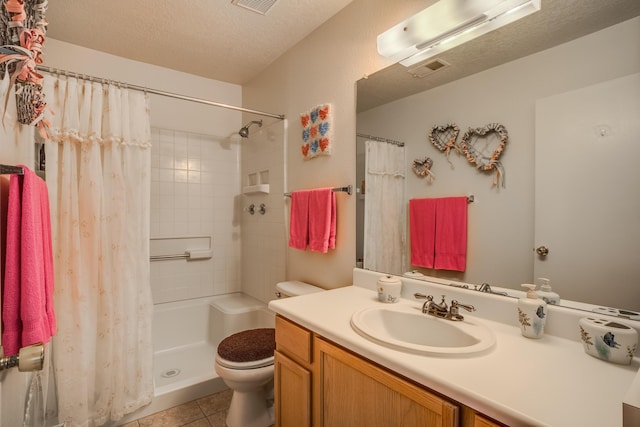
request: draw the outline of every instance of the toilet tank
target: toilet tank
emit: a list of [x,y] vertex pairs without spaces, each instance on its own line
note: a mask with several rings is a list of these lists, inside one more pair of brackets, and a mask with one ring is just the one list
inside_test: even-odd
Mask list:
[[222,339],[237,332],[250,329],[261,328],[273,328],[275,325],[275,316],[273,312],[269,310],[266,304],[248,295],[240,293],[233,293],[214,298],[210,304],[210,321],[211,341],[217,346]]
[[276,297],[281,298],[292,297],[324,291],[324,289],[318,287],[304,282],[298,281],[286,281],[284,282],[280,282],[276,284]]

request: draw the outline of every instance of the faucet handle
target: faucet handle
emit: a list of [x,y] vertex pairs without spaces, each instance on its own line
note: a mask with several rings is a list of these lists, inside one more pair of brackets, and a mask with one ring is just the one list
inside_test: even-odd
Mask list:
[[433,296],[431,295],[427,295],[420,293],[414,293],[414,298],[419,299],[425,299],[429,301],[431,301],[433,300]]
[[457,310],[459,307],[463,308],[468,311],[471,312],[476,310],[474,306],[473,305],[463,304],[460,303],[456,300],[452,300],[451,303],[451,309],[453,310],[455,309],[457,314]]

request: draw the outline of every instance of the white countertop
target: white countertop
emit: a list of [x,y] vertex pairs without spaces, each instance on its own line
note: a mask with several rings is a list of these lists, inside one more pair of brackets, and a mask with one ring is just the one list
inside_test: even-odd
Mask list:
[[[269,307],[274,311],[330,340],[450,398],[511,426],[576,426],[585,427],[622,426],[622,402],[640,368],[640,361],[637,356],[630,365],[619,365],[608,363],[587,355],[580,342],[547,334],[538,340],[523,337],[517,324],[517,313],[512,324],[489,320],[477,316],[463,315],[486,325],[496,333],[497,343],[488,353],[475,356],[449,358],[414,354],[398,351],[373,342],[356,333],[349,324],[352,313],[367,307],[381,305],[374,290],[357,286],[349,286],[325,292],[271,301]],[[398,303],[421,307],[421,302],[404,298]]]

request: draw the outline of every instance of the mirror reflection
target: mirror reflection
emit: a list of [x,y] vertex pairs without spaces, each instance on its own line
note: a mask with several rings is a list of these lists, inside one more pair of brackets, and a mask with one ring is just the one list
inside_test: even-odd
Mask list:
[[[633,164],[640,156],[638,140],[640,109],[640,21],[638,7],[630,2],[613,2],[611,12],[600,11],[600,17],[623,11],[614,25],[595,28],[583,21],[581,36],[550,41],[554,31],[543,22],[569,11],[551,11],[559,2],[543,2],[543,9],[513,30],[488,35],[439,56],[446,66],[416,79],[399,63],[358,82],[357,165],[360,192],[357,203],[358,227],[357,259],[368,269],[397,274],[417,270],[427,275],[475,284],[516,289],[523,283],[536,283],[538,278],[545,277],[562,299],[640,311],[640,193],[636,188],[640,178],[640,168]],[[417,268],[411,262],[408,214],[409,199],[472,196],[475,201],[467,205],[467,250],[465,271]],[[499,123],[508,131],[508,141],[500,158],[503,183],[496,180],[496,171],[479,170],[454,148],[447,153],[426,137],[433,126],[453,124],[460,128],[459,140],[468,129]],[[502,51],[503,60],[491,52],[504,48],[505,36],[513,52],[519,48],[523,54]],[[420,165],[426,158],[433,162],[428,175]],[[493,152],[497,140],[481,140]],[[549,255],[539,255],[534,249],[545,246]],[[545,38],[546,45],[535,37]]]

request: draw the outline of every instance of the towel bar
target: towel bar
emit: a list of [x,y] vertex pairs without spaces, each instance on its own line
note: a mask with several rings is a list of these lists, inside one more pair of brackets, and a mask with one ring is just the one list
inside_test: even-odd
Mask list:
[[212,257],[212,249],[199,249],[197,250],[187,250],[182,254],[156,255],[151,255],[149,259],[153,262],[154,261],[174,260],[183,259],[191,260],[208,259]]
[[150,256],[150,261],[158,261],[169,260],[186,259],[190,256],[186,253],[183,254],[167,255],[154,255]]
[[[337,187],[332,188],[332,191],[335,192],[345,192],[349,195],[352,195],[353,191],[353,186],[351,185],[347,185],[349,186]],[[291,197],[291,194],[293,193],[287,192],[289,193],[284,193],[284,196],[287,197]]]
[[17,166],[13,166],[0,164],[0,174],[13,174],[24,175],[24,169],[21,167]]
[[18,355],[4,357],[0,357],[0,371],[17,366],[20,372],[37,371],[42,370],[44,362],[44,347],[43,343],[37,343],[24,347],[20,348]]

